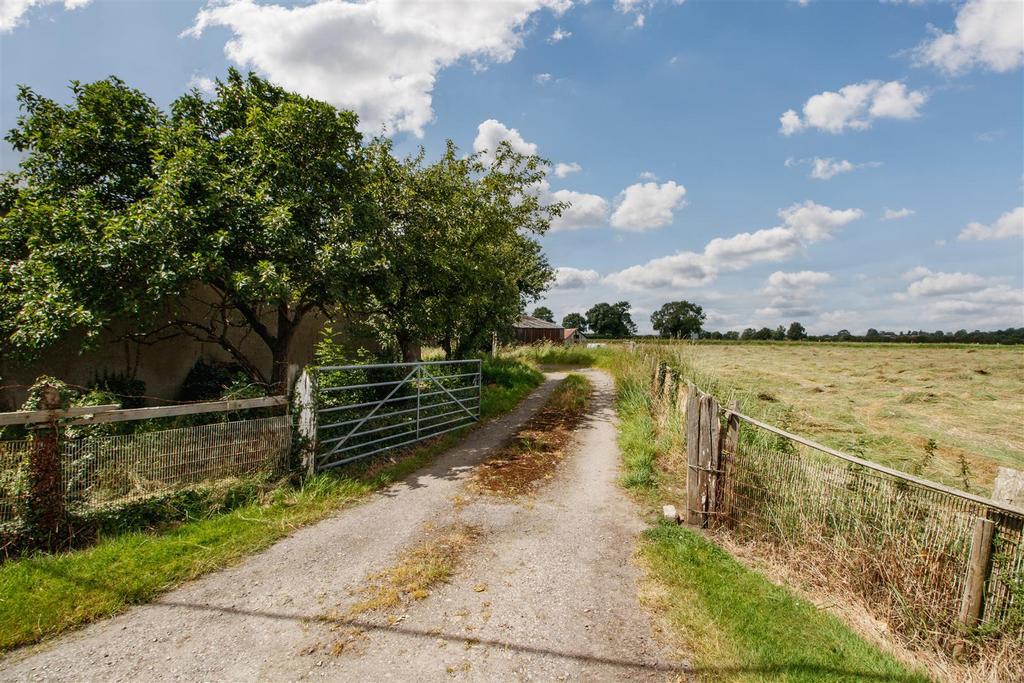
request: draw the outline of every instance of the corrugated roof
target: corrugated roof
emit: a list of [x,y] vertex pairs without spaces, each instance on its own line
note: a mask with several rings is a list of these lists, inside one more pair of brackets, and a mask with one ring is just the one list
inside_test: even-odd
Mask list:
[[531,328],[554,329],[561,329],[561,326],[555,324],[532,316],[522,316],[518,322],[513,326],[519,328]]

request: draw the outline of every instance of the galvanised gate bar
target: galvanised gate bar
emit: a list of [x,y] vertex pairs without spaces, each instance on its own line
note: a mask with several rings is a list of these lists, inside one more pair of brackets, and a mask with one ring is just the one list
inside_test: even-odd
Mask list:
[[465,427],[478,421],[480,416],[481,376],[480,359],[405,363],[332,366],[315,367],[317,386],[317,450],[315,470],[322,471],[386,451],[402,447]]

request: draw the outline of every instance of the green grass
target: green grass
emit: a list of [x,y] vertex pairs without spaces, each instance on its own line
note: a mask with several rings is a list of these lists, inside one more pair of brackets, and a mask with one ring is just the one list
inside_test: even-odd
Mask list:
[[598,363],[602,354],[601,350],[589,349],[577,346],[569,346],[545,343],[512,347],[501,352],[504,357],[522,359],[536,364],[583,367],[589,367]]
[[665,591],[661,607],[666,618],[683,634],[692,653],[694,669],[704,678],[718,680],[767,681],[928,681],[926,675],[908,670],[892,657],[862,639],[838,620],[739,564],[729,554],[699,534],[679,526],[665,524],[647,531],[641,544],[642,557]]
[[[723,550],[701,534],[676,525],[661,525],[648,531],[641,544],[641,556],[660,598],[651,601],[664,613],[693,658],[693,666],[707,679],[752,681],[927,680],[923,675],[908,672],[893,658],[867,642],[838,619],[795,597],[792,593],[744,567]],[[598,362],[612,373],[616,383],[616,406],[619,417],[619,443],[623,461],[621,483],[654,513],[661,502],[679,502],[685,498],[685,464],[678,456],[686,451],[679,416],[657,418],[650,388],[650,359],[623,351],[603,355]]]
[[[225,514],[215,514],[154,533],[136,532],[105,537],[88,549],[52,555],[40,554],[0,564],[0,651],[27,645],[82,624],[116,614],[131,605],[147,602],[178,584],[223,567],[268,546],[298,528],[320,520],[339,509],[355,503],[373,491],[414,472],[457,441],[463,432],[450,434],[408,452],[394,464],[382,470],[373,463],[358,463],[345,469],[308,478],[298,487],[283,486],[267,494],[263,500],[242,505]],[[485,420],[509,411],[544,379],[536,369],[513,360],[485,361],[481,413]]]

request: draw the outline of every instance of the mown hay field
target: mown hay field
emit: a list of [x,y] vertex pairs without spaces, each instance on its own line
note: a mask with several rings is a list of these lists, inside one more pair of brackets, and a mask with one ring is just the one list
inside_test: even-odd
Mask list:
[[991,493],[998,465],[1024,469],[1024,347],[868,344],[779,343],[718,343],[680,344],[677,351],[702,375],[709,375],[728,387],[744,394],[775,424],[787,430],[814,438],[839,450],[984,495]]

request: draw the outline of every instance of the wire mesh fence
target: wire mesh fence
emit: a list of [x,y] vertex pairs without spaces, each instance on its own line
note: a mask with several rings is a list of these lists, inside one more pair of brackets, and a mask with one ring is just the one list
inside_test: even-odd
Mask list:
[[319,447],[316,463],[316,470],[325,470],[460,429],[476,422],[480,415],[481,365],[479,360],[468,360],[352,366],[333,366],[317,368],[318,400],[318,416],[317,439]]
[[[696,490],[708,525],[740,541],[767,548],[800,570],[812,583],[826,587],[842,586],[862,598],[874,614],[905,635],[956,647],[969,631],[1001,642],[1024,643],[1024,514],[1015,508],[850,456],[734,411],[720,410],[713,400],[715,415],[706,420],[693,419],[688,410],[705,402],[687,400],[690,389],[679,374],[655,357],[642,359],[652,369],[652,408],[663,421],[669,415],[686,424],[686,443],[704,443],[703,425],[719,436],[720,456],[708,477],[717,484]],[[973,623],[966,605],[976,586],[978,590],[976,609],[981,623]],[[980,525],[991,529],[991,540],[977,541]],[[702,470],[688,451],[688,471]],[[739,425],[738,435],[725,436]]]
[[[115,435],[95,434],[73,437],[62,431],[58,444],[60,457],[62,486],[69,512],[83,512],[121,506],[200,483],[264,473],[283,473],[287,467],[292,444],[291,415],[284,415],[216,423]],[[30,439],[0,442],[0,524],[16,522],[27,492],[29,459],[34,441]]]
[[977,519],[992,520],[995,530],[991,569],[984,591],[983,625],[1008,635],[1024,636],[1024,537],[1024,518],[1020,515],[837,460],[804,445],[780,440],[777,448],[741,444],[735,454],[726,454],[721,523],[740,538],[783,546],[799,556],[806,569],[839,581],[856,592],[901,632],[921,636],[954,636],[961,632],[960,611],[972,548],[972,538]]

